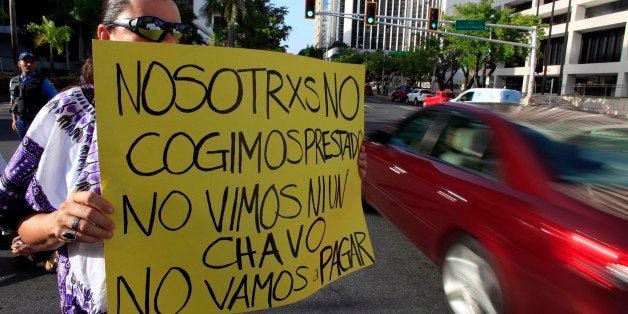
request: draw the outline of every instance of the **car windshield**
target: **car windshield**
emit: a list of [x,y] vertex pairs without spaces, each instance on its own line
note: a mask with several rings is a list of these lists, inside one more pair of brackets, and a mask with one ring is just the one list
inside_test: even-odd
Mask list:
[[559,137],[551,137],[527,126],[517,125],[522,132],[534,146],[538,154],[546,161],[554,176],[558,181],[568,183],[590,185],[628,187],[628,125],[621,128],[601,127],[597,129],[587,130],[574,135]]

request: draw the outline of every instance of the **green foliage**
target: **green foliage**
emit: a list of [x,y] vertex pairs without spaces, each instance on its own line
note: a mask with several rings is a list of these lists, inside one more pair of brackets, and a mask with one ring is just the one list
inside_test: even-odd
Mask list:
[[[478,81],[480,69],[485,71],[485,75],[491,75],[495,69],[498,62],[510,62],[527,57],[529,49],[515,46],[491,43],[477,40],[446,36],[444,37],[441,59],[447,59],[453,56],[457,57],[465,76],[472,75],[474,86],[483,85]],[[492,0],[483,0],[478,3],[467,3],[455,5],[453,15],[444,17],[448,20],[472,20],[477,19],[487,21],[485,23],[527,26],[541,26],[540,17],[532,15],[523,15],[515,12],[511,9],[494,9]],[[512,42],[529,43],[530,37],[529,32],[503,28],[494,28],[492,32],[488,28],[483,31],[455,31],[454,25],[448,25],[446,31],[471,35],[477,37],[489,38]],[[542,31],[540,27],[537,45],[543,37]]]
[[38,47],[47,43],[50,47],[51,53],[51,61],[52,59],[52,49],[56,49],[57,53],[60,54],[63,52],[65,43],[71,40],[72,29],[68,26],[63,26],[57,27],[53,21],[48,19],[44,16],[42,16],[42,24],[29,23],[27,26],[27,30],[35,35],[34,42],[35,47]]
[[222,16],[222,20],[226,23],[227,35],[227,39],[226,46],[231,47],[235,46],[234,38],[235,28],[239,18],[246,17],[249,13],[245,4],[249,0],[207,0],[205,4],[201,8],[201,14],[206,17],[208,21],[211,21],[213,16],[217,14]]
[[380,80],[382,74],[396,73],[406,76],[411,81],[427,81],[431,75],[438,51],[432,47],[426,46],[426,48],[417,48],[410,52],[385,54],[382,50],[372,51],[359,51],[355,49],[347,48],[340,48],[338,53],[332,57],[332,61],[336,62],[358,64],[364,64],[366,69],[366,75],[368,80]]
[[319,59],[323,59],[324,51],[322,48],[317,48],[313,46],[307,46],[307,47],[299,51],[298,55],[310,57]]
[[[213,15],[227,10],[230,14],[224,14],[220,17],[214,18],[214,44],[235,47],[276,51],[286,51],[287,46],[281,45],[281,42],[287,38],[292,28],[289,26],[285,25],[285,17],[288,12],[287,7],[276,7],[268,0],[249,0],[231,1],[223,0],[219,1],[215,0],[208,0],[205,5],[201,8],[201,14],[211,21]],[[241,3],[237,6],[235,2]]]

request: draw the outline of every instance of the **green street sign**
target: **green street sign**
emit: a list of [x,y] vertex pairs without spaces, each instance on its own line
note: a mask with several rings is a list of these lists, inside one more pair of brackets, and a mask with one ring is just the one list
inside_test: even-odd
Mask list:
[[486,28],[486,21],[484,20],[456,20],[455,23],[455,29],[461,31],[478,31],[485,30]]

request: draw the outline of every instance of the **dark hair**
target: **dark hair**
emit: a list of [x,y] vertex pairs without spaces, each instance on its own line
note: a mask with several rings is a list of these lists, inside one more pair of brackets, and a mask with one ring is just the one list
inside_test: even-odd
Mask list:
[[[130,0],[103,0],[102,10],[101,23],[107,27],[112,24],[112,23],[121,13],[125,11],[130,4]],[[81,69],[81,75],[79,80],[79,84],[93,84],[93,60],[89,58],[85,60],[83,65]]]
[[82,67],[81,68],[81,73],[79,81],[79,85],[88,84],[92,84],[94,83],[93,74],[93,62],[92,58],[87,58],[84,62]]
[[102,16],[101,23],[106,26],[111,25],[113,21],[117,19],[120,14],[125,11],[130,4],[130,0],[104,0],[102,8]]

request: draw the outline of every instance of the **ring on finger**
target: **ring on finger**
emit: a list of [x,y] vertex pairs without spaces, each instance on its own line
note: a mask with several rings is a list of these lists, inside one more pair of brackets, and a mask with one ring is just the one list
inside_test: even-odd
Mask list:
[[77,240],[77,234],[76,236],[77,231],[75,230],[69,229],[62,233],[60,238],[65,242],[73,242]]
[[81,219],[82,218],[76,217],[74,217],[73,220],[71,227],[72,230],[77,231],[78,229],[78,225]]

